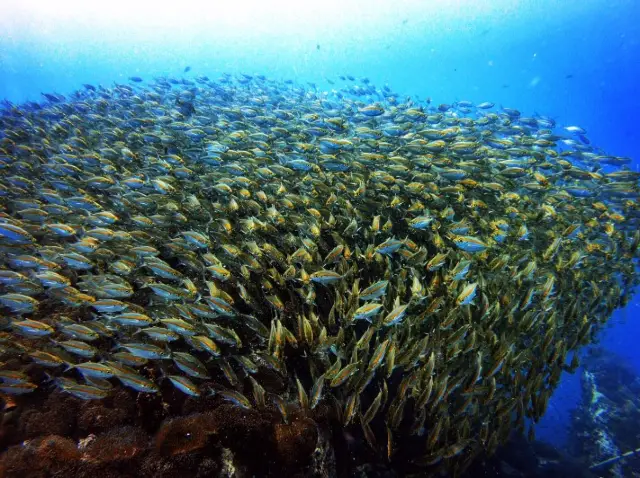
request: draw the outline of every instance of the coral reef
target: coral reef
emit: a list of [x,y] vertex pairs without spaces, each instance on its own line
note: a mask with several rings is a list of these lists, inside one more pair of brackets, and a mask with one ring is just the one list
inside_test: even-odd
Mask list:
[[[582,402],[572,415],[569,449],[573,455],[588,457],[592,466],[638,448],[640,444],[638,425],[640,421],[640,379],[631,367],[627,366],[622,358],[602,348],[592,348],[584,362],[581,378],[582,392]],[[632,455],[623,460],[613,461],[604,466],[593,467],[599,476],[608,478],[635,477],[640,476],[640,456]]]
[[[264,418],[270,415],[219,403],[212,410],[166,419],[152,436],[143,429],[134,409],[129,408],[127,420],[137,424],[118,427],[96,434],[90,434],[79,440],[57,435],[49,435],[9,447],[0,457],[0,477],[12,478],[57,476],[91,478],[114,477],[212,477],[241,478],[253,476],[328,478],[347,477],[391,477],[407,475],[410,468],[382,461],[368,452],[367,444],[347,429],[330,428],[330,417],[319,414],[316,421],[309,418],[293,416],[288,425]],[[538,442],[531,443],[515,433],[505,446],[500,447],[492,457],[481,455],[463,476],[469,478],[480,476],[586,478],[590,476],[584,464],[573,462],[556,451]],[[86,407],[86,413],[105,413],[100,407]]]
[[[118,401],[85,402],[68,397],[56,404],[67,404],[67,415],[47,401],[43,402],[43,410],[36,415],[33,409],[26,410],[18,420],[24,430],[22,437],[46,429],[46,420],[52,420],[55,429],[67,429],[66,436],[50,435],[10,446],[0,457],[0,477],[48,476],[62,474],[69,476],[154,476],[276,476],[281,473],[291,476],[305,476],[312,473],[311,466],[318,441],[317,423],[309,418],[293,416],[288,424],[279,423],[276,412],[261,414],[254,410],[245,410],[222,402],[207,412],[197,412],[164,420],[152,436],[144,429],[144,417],[138,413],[137,408]],[[336,472],[327,470],[326,468],[314,476],[330,476]],[[36,429],[35,419],[42,420]],[[73,412],[79,412],[78,419],[73,416]],[[132,424],[118,427],[123,422]],[[325,455],[330,452],[323,450],[320,454]]]

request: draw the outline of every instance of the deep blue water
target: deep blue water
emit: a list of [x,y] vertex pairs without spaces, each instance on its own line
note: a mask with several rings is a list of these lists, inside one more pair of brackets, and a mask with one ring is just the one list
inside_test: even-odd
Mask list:
[[[586,129],[590,140],[610,154],[633,157],[632,169],[640,168],[640,137],[638,119],[640,108],[640,4],[637,0],[525,1],[375,1],[271,2],[237,1],[205,7],[190,1],[173,2],[171,8],[150,2],[4,1],[0,2],[0,98],[12,101],[39,100],[41,92],[69,93],[84,83],[111,85],[135,74],[147,79],[160,74],[181,75],[186,65],[193,68],[187,75],[207,75],[213,78],[222,73],[259,73],[274,78],[317,83],[320,88],[332,88],[325,78],[335,79],[342,74],[370,78],[375,85],[389,84],[396,91],[423,99],[429,97],[436,103],[450,103],[456,100],[487,101],[521,110],[526,115],[538,113],[554,117],[560,125],[579,125]],[[601,336],[601,343],[640,370],[639,328],[640,296],[636,295],[626,310],[617,312]],[[580,398],[578,374],[565,377],[538,428],[538,437],[562,445],[569,412]]]

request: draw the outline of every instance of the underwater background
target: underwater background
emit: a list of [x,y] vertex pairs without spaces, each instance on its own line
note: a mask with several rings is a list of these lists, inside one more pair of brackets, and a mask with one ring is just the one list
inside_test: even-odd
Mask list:
[[[640,170],[640,136],[638,118],[640,104],[640,3],[634,0],[528,1],[374,1],[326,0],[315,2],[259,1],[207,2],[141,2],[113,0],[109,2],[3,0],[0,4],[0,98],[15,103],[42,100],[41,93],[68,94],[86,84],[109,86],[139,75],[144,81],[162,75],[185,77],[254,74],[301,84],[314,83],[319,90],[331,90],[340,75],[369,78],[374,85],[389,85],[396,93],[422,101],[429,98],[436,104],[466,100],[475,103],[486,101],[520,110],[524,116],[546,115],[561,125],[578,125],[585,129],[590,142],[610,154],[633,158],[629,169]],[[606,328],[600,332],[598,345],[640,375],[640,295],[636,295],[624,309],[616,311]],[[580,368],[575,374],[565,374],[550,402],[546,415],[536,426],[537,438],[563,448],[569,439],[571,415],[581,401]]]

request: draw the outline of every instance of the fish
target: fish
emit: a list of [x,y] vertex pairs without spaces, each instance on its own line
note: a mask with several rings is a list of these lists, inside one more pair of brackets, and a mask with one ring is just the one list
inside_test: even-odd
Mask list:
[[359,363],[351,363],[346,365],[343,369],[339,370],[331,380],[330,385],[333,388],[337,387],[343,384],[357,372],[359,367]]
[[120,348],[124,348],[130,353],[137,357],[148,359],[166,359],[170,358],[169,354],[166,350],[154,345],[150,344],[128,342],[130,343],[122,343],[117,346]]
[[409,220],[409,226],[414,229],[423,230],[427,228],[435,219],[431,216],[419,216]]
[[466,277],[469,272],[472,262],[468,260],[463,259],[458,262],[451,271],[449,276],[451,281],[458,281],[462,280]]
[[70,366],[69,369],[74,369],[81,373],[85,378],[109,378],[114,375],[113,371],[109,366],[102,363],[94,362],[86,362]]
[[628,157],[609,154],[589,138],[584,128],[481,100],[438,104],[430,98],[402,95],[391,86],[348,75],[322,82],[272,79],[260,74],[223,73],[219,78],[187,75],[190,65],[176,76],[124,74],[125,81],[97,86],[85,84],[65,95],[48,92],[32,101],[0,104],[0,249],[1,342],[7,369],[0,372],[1,391],[8,396],[35,392],[36,400],[19,401],[26,414],[61,390],[83,400],[120,399],[123,387],[157,429],[185,398],[190,411],[230,402],[248,416],[268,413],[274,403],[286,425],[329,410],[348,427],[356,442],[367,442],[375,452],[385,442],[387,459],[423,449],[425,463],[436,463],[443,475],[458,475],[472,457],[491,454],[527,418],[538,421],[567,361],[592,340],[638,285],[640,177]]
[[242,346],[241,340],[237,334],[231,329],[226,328],[210,323],[203,324],[210,337],[214,339],[219,342],[238,348]]
[[568,126],[564,127],[565,130],[573,134],[578,134],[582,135],[586,134],[586,130],[583,128],[579,126]]
[[388,326],[399,325],[404,318],[406,314],[409,304],[403,305],[398,305],[390,312],[388,314],[383,320],[383,325]]
[[380,312],[383,307],[383,305],[379,303],[367,303],[358,308],[354,313],[353,320],[365,320],[371,322],[373,317],[374,317]]
[[50,335],[54,333],[54,329],[49,325],[42,322],[37,321],[28,319],[23,319],[25,320],[16,321],[11,324],[14,330],[16,330],[19,334],[27,336],[36,337],[42,337]]
[[126,386],[138,392],[143,393],[159,393],[159,386],[152,381],[141,375],[136,373],[117,373],[116,376],[121,383]]
[[39,305],[38,301],[32,297],[16,293],[9,293],[0,295],[0,304],[9,309],[13,312],[19,314],[26,314],[35,311]]
[[321,270],[310,274],[311,281],[322,284],[331,284],[336,282],[342,279],[341,275],[333,271],[325,270]]
[[392,254],[398,250],[404,245],[403,241],[394,238],[390,238],[380,244],[376,248],[376,252],[388,255]]
[[65,381],[57,380],[58,385],[61,390],[83,400],[98,400],[103,399],[109,395],[109,391],[91,385],[81,384],[67,378]]
[[221,396],[224,400],[228,401],[241,408],[248,409],[246,410],[252,409],[252,405],[246,396],[234,390],[222,390],[215,393]]
[[196,397],[200,396],[200,392],[197,386],[190,380],[186,377],[177,375],[168,375],[167,377],[172,384],[179,390],[188,395]]
[[208,378],[208,374],[206,366],[191,354],[184,352],[174,352],[172,355],[173,362],[179,369],[188,375],[197,378]]
[[343,420],[343,426],[347,426],[353,419],[357,412],[357,409],[359,405],[359,395],[356,393],[352,393],[347,399],[344,404],[344,409],[342,414]]
[[386,290],[389,284],[389,281],[381,280],[360,291],[358,294],[360,300],[364,300],[365,301],[378,299],[382,297],[386,294]]
[[380,407],[383,394],[381,389],[374,399],[369,407],[362,416],[361,421],[364,424],[369,424],[373,419],[377,413]]
[[391,339],[387,339],[378,345],[372,354],[367,369],[369,371],[373,371],[377,369],[383,362],[390,344]]
[[13,370],[0,370],[0,380],[5,384],[17,384],[29,382],[29,376],[22,372]]
[[36,390],[38,387],[37,385],[29,382],[22,382],[18,383],[4,383],[0,384],[0,391],[7,394],[12,395],[21,395],[30,393]]
[[170,330],[180,335],[185,336],[193,336],[197,334],[197,331],[194,325],[182,319],[176,318],[171,318],[167,319],[160,319],[160,322]]
[[133,312],[126,312],[113,316],[108,316],[107,320],[115,322],[122,326],[131,326],[142,327],[150,325],[153,323],[153,319],[148,316],[144,314]]
[[460,306],[461,305],[467,305],[471,304],[476,296],[478,284],[477,283],[473,283],[465,286],[460,293],[456,299],[456,304]]
[[64,359],[53,353],[41,350],[33,350],[28,354],[31,359],[34,362],[42,366],[47,367],[56,368],[66,363]]
[[313,386],[311,391],[310,404],[310,408],[313,409],[319,404],[323,397],[324,386],[325,380],[325,376],[321,375],[315,382]]
[[309,399],[304,387],[298,378],[296,378],[296,382],[298,393],[298,401],[302,410],[305,411],[309,409]]
[[440,269],[445,265],[445,261],[448,255],[444,253],[438,253],[426,263],[426,269],[432,272]]
[[454,236],[452,239],[453,243],[460,249],[464,251],[473,253],[482,252],[486,250],[489,246],[484,242],[476,237],[468,236]]
[[15,244],[30,244],[35,242],[35,238],[30,234],[26,231],[20,227],[13,224],[5,223],[0,223],[0,237],[11,242]]
[[81,341],[75,340],[65,340],[67,341],[56,342],[56,344],[61,346],[67,351],[74,354],[87,358],[92,358],[97,354],[98,350],[94,347]]
[[221,355],[221,351],[219,346],[209,337],[203,335],[199,335],[191,338],[194,343],[198,344],[200,348],[208,353],[213,356],[217,357]]
[[236,313],[233,307],[224,299],[220,297],[207,297],[205,299],[211,308],[212,309],[219,314],[224,316],[231,317],[235,316]]

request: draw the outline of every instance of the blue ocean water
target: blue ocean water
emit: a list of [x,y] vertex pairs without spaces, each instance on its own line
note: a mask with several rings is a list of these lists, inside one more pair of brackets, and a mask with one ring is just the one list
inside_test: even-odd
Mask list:
[[[632,169],[640,167],[640,134],[638,130],[640,54],[640,2],[635,0],[527,1],[502,0],[480,1],[403,1],[325,0],[321,2],[254,1],[210,2],[209,6],[189,1],[173,2],[169,7],[156,2],[108,2],[3,0],[0,4],[0,98],[16,102],[41,99],[40,92],[70,93],[84,83],[109,85],[126,81],[128,76],[182,75],[186,66],[192,67],[186,76],[248,73],[317,84],[319,88],[332,88],[328,80],[344,74],[369,78],[375,85],[389,84],[394,90],[419,99],[431,98],[434,103],[450,103],[458,100],[487,101],[521,110],[525,115],[542,114],[553,117],[560,125],[578,125],[586,129],[590,140],[609,154],[633,157]],[[636,295],[625,310],[617,312],[601,336],[601,345],[614,351],[640,371],[640,352],[636,344],[640,333],[640,295]],[[569,414],[579,399],[579,383],[577,374],[565,377],[538,428],[538,437],[562,445]]]

